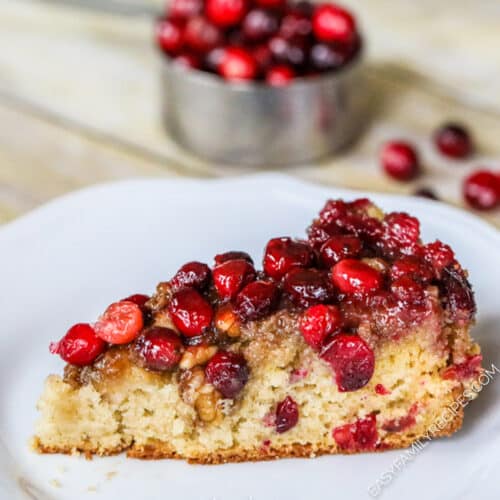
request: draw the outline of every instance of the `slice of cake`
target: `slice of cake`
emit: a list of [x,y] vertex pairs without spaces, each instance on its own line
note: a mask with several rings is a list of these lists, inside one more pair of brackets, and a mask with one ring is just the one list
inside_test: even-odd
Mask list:
[[198,262],[186,263],[170,281],[161,283],[152,297],[136,295],[112,304],[95,324],[78,324],[50,348],[67,362],[63,376],[49,375],[38,408],[41,414],[34,440],[34,449],[44,453],[78,453],[106,455],[126,451],[129,456],[144,458],[178,457],[194,462],[209,463],[382,450],[405,447],[419,439],[451,435],[462,426],[464,393],[470,400],[475,394],[471,388],[482,372],[480,348],[468,335],[475,316],[475,303],[467,277],[450,247],[440,242],[422,244],[418,220],[402,212],[385,215],[366,199],[349,202],[329,200],[309,229],[306,241],[283,237],[270,240],[264,252],[263,271],[256,270],[249,254],[235,251],[217,255],[213,268]]

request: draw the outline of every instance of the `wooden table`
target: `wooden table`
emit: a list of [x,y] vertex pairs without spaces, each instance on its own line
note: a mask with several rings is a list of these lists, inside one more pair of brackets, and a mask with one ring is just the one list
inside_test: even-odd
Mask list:
[[[0,222],[5,222],[60,194],[99,182],[138,176],[201,176],[208,177],[248,173],[252,170],[210,164],[181,151],[163,132],[159,112],[159,59],[152,42],[152,20],[161,3],[155,0],[107,0],[76,0],[56,1],[0,0]],[[366,132],[354,147],[334,158],[314,164],[286,169],[288,173],[322,183],[379,191],[412,192],[418,186],[432,186],[448,202],[460,204],[460,183],[464,175],[478,165],[500,168],[500,3],[496,0],[465,1],[436,0],[345,0],[359,15],[369,43],[364,76],[373,97],[372,119]],[[392,182],[381,174],[377,161],[377,151],[384,138],[407,137],[419,144],[427,174],[409,185]],[[468,162],[448,162],[434,152],[429,138],[434,128],[450,117],[465,122],[476,136],[479,152]],[[499,211],[485,216],[500,227]]]

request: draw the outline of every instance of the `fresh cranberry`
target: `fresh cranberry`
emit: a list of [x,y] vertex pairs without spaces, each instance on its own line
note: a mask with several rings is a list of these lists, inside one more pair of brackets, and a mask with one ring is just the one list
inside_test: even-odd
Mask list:
[[214,73],[218,73],[218,68],[222,60],[224,53],[224,47],[216,47],[207,53],[204,59],[204,66],[207,71]]
[[282,277],[291,269],[295,267],[308,267],[312,265],[314,256],[311,249],[307,243],[296,241],[288,237],[282,237],[270,240],[267,245],[263,261],[263,268],[267,275],[273,278],[278,279]]
[[169,311],[172,317],[173,323],[180,332],[189,337],[200,335],[210,326],[213,315],[212,307],[200,293],[193,289],[184,289],[175,293],[169,305]]
[[292,428],[297,424],[299,417],[299,411],[298,406],[294,399],[288,396],[277,405],[276,412],[275,426],[276,432],[280,433],[284,433]]
[[383,277],[381,273],[367,264],[358,260],[352,259],[344,259],[339,262],[333,267],[331,277],[334,284],[342,293],[349,294],[370,294],[380,289],[383,284]]
[[273,13],[267,10],[257,8],[249,11],[245,17],[242,24],[242,28],[245,39],[251,42],[257,42],[265,40],[275,34],[278,29],[278,19]]
[[186,21],[191,18],[198,15],[202,13],[203,7],[203,0],[172,0],[169,5],[169,17],[177,20],[181,20]]
[[230,260],[216,266],[213,271],[213,276],[214,284],[220,298],[225,299],[233,299],[244,286],[254,280],[256,276],[255,269],[250,263],[242,259],[237,260]]
[[354,335],[341,333],[333,336],[331,341],[326,345],[321,354],[321,357],[330,364],[335,373],[335,377],[338,388],[340,392],[355,391],[365,386],[370,380],[373,374],[375,365],[375,359],[373,351],[361,337]]
[[293,10],[285,15],[282,20],[279,33],[284,38],[290,40],[300,37],[309,37],[312,31],[312,23],[310,17],[306,14],[297,10]]
[[238,260],[242,259],[248,262],[253,265],[253,260],[249,254],[245,252],[241,251],[231,251],[221,254],[217,254],[214,258],[215,266],[231,260]]
[[82,366],[91,364],[106,348],[106,344],[101,338],[97,336],[95,331],[90,324],[78,324],[70,328],[63,338],[58,342],[54,342],[50,344],[50,353],[57,354],[65,361],[70,364]]
[[187,22],[184,35],[186,45],[195,51],[204,54],[208,52],[217,46],[222,43],[222,33],[216,26],[202,16],[197,16],[192,18]]
[[169,19],[160,19],[156,24],[156,41],[160,48],[169,55],[175,55],[182,49],[184,42],[183,27],[181,23],[177,21]]
[[323,266],[329,268],[338,262],[343,259],[356,257],[362,252],[362,243],[360,239],[354,236],[337,235],[327,240],[320,249],[320,258]]
[[286,39],[280,36],[274,36],[269,40],[268,45],[273,57],[277,63],[290,65],[294,67],[301,67],[307,62],[308,42],[302,39],[298,38],[291,40]]
[[247,363],[244,357],[239,354],[227,351],[219,351],[211,358],[205,369],[207,380],[210,383],[221,393],[224,398],[235,398],[243,388],[247,382],[249,377],[249,371]]
[[225,28],[239,24],[242,20],[247,10],[247,4],[246,0],[206,0],[205,7],[205,11],[207,16],[212,22],[218,26]]
[[202,291],[209,283],[211,275],[210,268],[204,263],[193,261],[185,264],[178,270],[170,282],[173,289],[175,291],[185,288],[196,288]]
[[397,180],[402,181],[408,181],[417,177],[420,172],[419,160],[416,152],[412,145],[406,142],[400,141],[390,141],[383,146],[381,153],[381,162],[384,169],[387,174]]
[[467,357],[465,361],[461,363],[452,365],[444,370],[442,374],[442,378],[450,380],[459,380],[461,381],[466,380],[478,375],[481,371],[482,355],[478,354],[476,355],[472,355]]
[[441,294],[445,302],[445,307],[455,323],[467,323],[474,319],[476,308],[474,296],[471,286],[464,271],[458,266],[451,265],[443,269],[441,276],[440,288]]
[[277,87],[285,86],[291,83],[291,82],[295,76],[295,72],[290,66],[284,65],[278,65],[269,69],[266,75],[266,83],[272,86]]
[[473,148],[472,141],[469,134],[465,128],[458,124],[448,123],[439,128],[434,135],[434,141],[436,146],[443,155],[457,159],[462,159],[468,157],[471,153]]
[[235,300],[235,311],[242,321],[256,320],[264,317],[275,310],[278,304],[279,296],[279,291],[275,283],[266,281],[254,281],[246,286],[240,291]]
[[445,244],[438,240],[434,242],[426,244],[424,247],[424,257],[433,267],[438,277],[444,268],[452,264],[455,260],[455,255],[453,251],[449,245]]
[[95,329],[96,335],[107,342],[114,344],[124,344],[128,343],[137,337],[144,325],[143,313],[140,307],[135,303],[128,301],[120,301],[109,306],[105,312],[99,319],[95,325]]
[[416,218],[404,213],[392,212],[394,213],[387,214],[384,220],[386,242],[398,249],[402,250],[414,247],[419,241],[420,235],[420,223]]
[[338,70],[350,60],[351,56],[351,50],[347,50],[343,47],[324,43],[317,43],[312,46],[310,53],[310,59],[312,67],[316,70],[322,72]]
[[395,280],[391,285],[391,292],[400,300],[409,304],[421,304],[425,298],[425,291],[422,285],[409,276],[403,276]]
[[280,9],[285,6],[287,0],[255,0],[255,3],[259,6],[263,8],[276,9]]
[[238,81],[251,80],[255,78],[258,72],[257,64],[252,54],[248,50],[237,47],[227,47],[225,49],[219,65],[219,72],[226,80],[233,81]]
[[168,328],[158,327],[153,327],[145,332],[136,340],[135,349],[144,364],[148,369],[160,371],[171,370],[175,368],[181,360],[183,349],[183,345],[179,336],[172,330]]
[[143,312],[144,312],[146,305],[146,304],[150,299],[151,298],[147,295],[141,294],[134,294],[122,300],[132,302],[139,306]]
[[342,325],[342,316],[337,306],[320,304],[309,307],[303,314],[299,322],[299,329],[303,336],[305,341],[312,347],[317,350],[321,348],[325,339],[330,335],[337,331]]
[[421,187],[416,190],[413,194],[416,196],[433,200],[437,201],[440,199],[439,198],[435,192],[430,188],[425,187]]
[[416,416],[418,412],[418,404],[414,403],[410,408],[407,414],[401,417],[388,420],[383,423],[381,428],[388,432],[401,432],[411,427],[416,424]]
[[391,391],[387,389],[384,385],[379,383],[380,384],[376,384],[375,388],[375,392],[379,395],[387,395],[391,394]]
[[394,280],[407,276],[417,281],[427,284],[433,279],[434,275],[433,270],[427,262],[415,256],[404,256],[394,262],[390,271],[391,279]]
[[312,269],[292,268],[285,276],[283,282],[283,287],[286,294],[296,307],[309,307],[316,304],[325,303],[332,299],[332,290],[325,273],[316,269]]
[[326,42],[333,42],[347,44],[352,42],[356,35],[356,22],[353,16],[347,10],[335,5],[327,4],[317,6],[313,14],[313,27],[314,33],[319,40]]
[[487,170],[480,170],[475,172],[466,178],[463,184],[463,195],[468,204],[472,207],[479,210],[490,210],[496,208],[500,205],[500,174]]
[[201,66],[201,62],[199,57],[195,54],[189,52],[185,52],[178,55],[172,59],[173,63],[176,65],[186,69],[199,69]]
[[378,439],[378,434],[376,426],[376,416],[373,414],[363,419],[359,419],[355,422],[351,424],[347,424],[338,427],[333,430],[333,437],[339,447],[345,451],[354,451],[371,450],[375,449]]
[[268,72],[273,62],[273,58],[269,46],[265,43],[254,46],[252,50],[252,54],[257,64],[259,74],[264,75]]

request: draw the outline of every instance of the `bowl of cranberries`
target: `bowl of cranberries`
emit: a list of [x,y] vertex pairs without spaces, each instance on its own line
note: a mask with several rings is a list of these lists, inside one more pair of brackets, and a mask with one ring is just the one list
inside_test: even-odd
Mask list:
[[356,19],[351,12],[336,3],[312,4],[307,1],[293,2],[289,0],[172,0],[165,14],[156,21],[155,37],[162,56],[162,81],[164,121],[170,136],[183,147],[207,159],[224,163],[248,165],[287,165],[311,160],[334,152],[354,138],[362,122],[363,94],[359,76],[362,43]]

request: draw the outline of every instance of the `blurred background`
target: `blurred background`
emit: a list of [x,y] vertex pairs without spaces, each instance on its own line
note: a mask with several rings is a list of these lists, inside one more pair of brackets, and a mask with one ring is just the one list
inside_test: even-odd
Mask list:
[[[159,74],[162,60],[154,44],[153,33],[154,19],[164,10],[165,2],[157,0],[0,0],[0,223],[4,223],[63,193],[100,182],[140,176],[155,177],[197,176],[206,178],[246,174],[266,169],[212,164],[181,150],[165,133],[161,119]],[[344,0],[342,4],[352,9],[358,19],[366,41],[366,54],[363,74],[370,91],[373,119],[357,142],[341,153],[318,162],[280,169],[289,174],[324,184],[379,191],[413,193],[419,188],[431,188],[446,202],[462,205],[461,186],[464,176],[480,167],[500,170],[500,2],[496,0]],[[398,183],[384,175],[379,165],[378,152],[383,141],[396,138],[408,139],[418,146],[425,173],[410,183]],[[461,122],[472,132],[477,152],[466,161],[452,162],[436,153],[430,137],[437,127],[449,120]],[[499,209],[479,214],[500,227]]]

